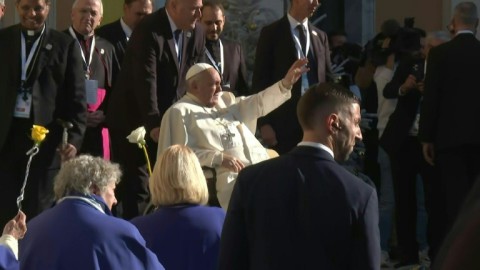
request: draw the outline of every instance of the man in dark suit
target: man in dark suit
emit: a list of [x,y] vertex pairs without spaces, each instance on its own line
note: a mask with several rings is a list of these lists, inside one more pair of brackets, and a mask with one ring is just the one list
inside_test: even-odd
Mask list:
[[281,154],[288,152],[301,140],[302,134],[301,129],[295,114],[297,102],[309,85],[326,81],[326,74],[330,66],[330,54],[328,44],[328,38],[326,34],[307,21],[320,4],[318,0],[291,0],[291,7],[287,15],[262,29],[257,45],[255,63],[251,89],[255,92],[262,90],[281,79],[295,60],[304,57],[308,57],[310,71],[299,80],[294,86],[291,99],[259,121],[258,125],[264,143],[274,149]]
[[[44,209],[50,206],[53,200],[53,178],[60,165],[60,157],[56,152],[58,148],[63,159],[67,159],[75,156],[81,145],[85,128],[86,112],[84,81],[81,58],[79,48],[74,39],[62,33],[46,28],[45,24],[50,6],[50,0],[20,0],[15,4],[20,20],[20,24],[0,30],[0,59],[6,64],[0,65],[0,115],[2,126],[0,130],[0,202],[2,208],[0,224],[4,223],[18,211],[15,203],[23,182],[27,160],[26,152],[34,145],[30,137],[32,124],[44,126],[50,131],[41,145],[39,153],[33,160],[30,170],[29,181],[26,187],[25,200],[22,205],[25,212],[30,219]],[[63,128],[57,123],[57,119],[71,122],[73,126],[68,132],[68,144],[61,147]]]
[[177,100],[185,94],[185,74],[189,67],[197,62],[203,62],[205,40],[203,30],[196,26],[201,14],[202,0],[168,0],[165,7],[152,14],[147,16],[139,23],[131,37],[124,59],[122,69],[109,101],[109,113],[107,121],[112,141],[113,161],[120,163],[124,172],[124,177],[118,188],[119,194],[119,200],[123,205],[123,218],[131,218],[140,214],[137,204],[145,201],[146,188],[148,181],[145,158],[141,150],[134,144],[129,143],[126,138],[130,132],[141,126],[145,126],[147,133],[146,139],[151,161],[155,161],[157,144],[161,118],[166,110]]
[[425,58],[431,48],[445,42],[445,34],[430,34],[426,39],[423,30],[412,29],[411,35],[412,52],[402,54],[400,58],[392,79],[385,87],[383,91],[384,97],[388,99],[397,99],[398,101],[394,111],[390,116],[380,140],[380,145],[388,153],[391,164],[394,187],[396,210],[396,225],[398,244],[400,250],[398,266],[414,265],[419,263],[419,246],[417,242],[417,209],[418,201],[416,188],[417,178],[419,174],[423,182],[425,200],[425,206],[429,215],[427,230],[429,249],[431,258],[435,257],[437,251],[440,246],[443,236],[443,227],[445,216],[443,210],[441,198],[430,196],[437,186],[434,168],[423,159],[422,147],[418,137],[418,123],[420,115],[420,103],[424,88],[424,82]]
[[469,2],[462,2],[455,7],[453,18],[451,22],[451,29],[455,35],[452,40],[432,49],[429,54],[425,82],[425,89],[420,118],[419,137],[423,145],[423,153],[426,160],[438,170],[440,180],[446,191],[447,223],[449,229],[457,216],[462,203],[472,186],[480,170],[480,126],[477,119],[480,114],[480,107],[477,102],[480,98],[480,91],[478,91],[478,70],[480,70],[480,42],[476,39],[474,34],[478,25],[478,16],[476,4]]
[[[94,31],[99,36],[109,41],[114,47],[118,62],[121,66],[127,46],[127,43],[130,38],[133,31],[138,24],[144,17],[152,12],[152,0],[124,0],[123,10],[124,14],[120,19],[111,23],[105,25]],[[114,66],[112,85],[114,84],[119,71]]]
[[66,30],[64,32],[75,39],[80,47],[83,61],[84,74],[87,81],[87,102],[88,106],[87,119],[87,127],[80,153],[85,153],[110,159],[110,151],[108,130],[105,126],[105,119],[108,99],[111,90],[112,72],[113,69],[119,70],[118,63],[112,44],[106,40],[95,35],[95,29],[100,23],[103,17],[103,5],[101,0],[76,0],[72,8],[72,26]]
[[218,2],[208,1],[204,1],[202,9],[202,14],[201,21],[206,33],[206,50],[205,50],[207,62],[213,66],[220,73],[222,80],[222,87],[223,91],[231,91],[237,96],[244,96],[249,95],[249,90],[246,77],[246,67],[243,50],[239,43],[233,42],[220,38],[220,36],[223,31],[225,20],[224,9],[222,4]]
[[297,114],[304,133],[302,142],[290,152],[277,158],[244,168],[240,173],[233,191],[222,233],[220,252],[220,269],[263,269],[380,269],[380,246],[378,224],[378,207],[376,190],[341,167],[335,160],[346,160],[352,151],[356,141],[362,139],[359,123],[361,119],[359,101],[347,88],[331,83],[322,83],[309,89],[299,100]]

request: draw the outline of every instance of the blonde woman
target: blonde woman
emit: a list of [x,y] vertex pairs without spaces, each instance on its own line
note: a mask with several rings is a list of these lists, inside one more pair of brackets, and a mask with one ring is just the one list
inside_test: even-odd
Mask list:
[[208,200],[208,191],[206,181],[199,162],[193,151],[185,145],[173,145],[165,150],[158,158],[149,183],[152,204],[159,208],[152,213],[146,216],[136,218],[131,221],[138,229],[147,242],[147,246],[155,253],[166,269],[194,269],[199,270],[216,269],[221,231],[226,213],[221,208],[204,206]]

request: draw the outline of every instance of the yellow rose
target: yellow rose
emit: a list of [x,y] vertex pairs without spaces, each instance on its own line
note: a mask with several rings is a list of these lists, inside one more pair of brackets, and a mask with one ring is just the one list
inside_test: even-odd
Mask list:
[[31,136],[32,140],[34,141],[36,145],[39,145],[45,138],[47,133],[49,133],[49,130],[42,126],[34,125],[33,126]]

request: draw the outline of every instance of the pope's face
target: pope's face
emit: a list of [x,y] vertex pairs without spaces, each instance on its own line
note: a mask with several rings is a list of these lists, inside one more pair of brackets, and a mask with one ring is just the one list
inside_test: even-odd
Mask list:
[[221,79],[218,73],[213,67],[197,75],[201,76],[194,85],[194,94],[200,101],[204,106],[209,107],[214,107],[218,102],[222,92],[221,83]]
[[20,23],[25,29],[29,30],[38,31],[42,29],[48,16],[49,10],[49,5],[43,0],[20,0],[16,5],[17,12],[20,19]]
[[73,28],[80,34],[89,36],[93,35],[95,28],[99,26],[102,19],[101,8],[100,4],[98,0],[79,0],[76,5],[72,10],[71,16]]

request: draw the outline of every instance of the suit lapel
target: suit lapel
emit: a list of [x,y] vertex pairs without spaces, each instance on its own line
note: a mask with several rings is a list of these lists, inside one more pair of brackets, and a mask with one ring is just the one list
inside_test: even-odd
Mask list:
[[[285,31],[289,34],[287,34],[288,37],[285,42],[285,53],[288,53],[289,57],[295,61],[297,58],[297,49],[295,45],[295,42],[293,38],[289,20],[287,16],[285,15],[282,20],[282,24],[281,31]],[[279,36],[283,35],[283,33],[279,33]]]
[[317,70],[317,74],[318,78],[322,78],[322,76],[324,76],[322,72],[322,68],[320,67],[320,63],[322,63],[321,59],[323,59],[320,54],[324,54],[323,49],[319,35],[314,29],[313,31],[313,25],[309,22],[309,27],[310,37],[312,49],[312,54],[315,60],[316,60]]
[[183,32],[182,55],[181,64],[179,68],[180,68],[181,71],[186,64],[186,62],[187,56],[186,58],[187,53],[187,49],[191,35],[192,35],[190,31],[185,31]]
[[310,22],[309,25],[309,30],[310,38],[312,49],[315,55],[315,57],[319,57],[316,54],[320,53],[322,48],[320,39],[317,32],[313,29],[313,26]]
[[51,37],[50,33],[51,33],[47,27],[45,31],[43,39],[39,45],[38,50],[39,50],[38,54],[38,58],[36,63],[32,63],[36,65],[33,67],[32,74],[28,79],[29,83],[30,82],[36,81],[38,77],[42,71],[50,57],[51,51],[54,49],[51,41]]
[[13,70],[12,74],[12,78],[14,78],[14,86],[13,90],[16,91],[18,90],[20,86],[21,76],[21,29],[19,24],[17,28],[16,26],[12,33],[12,53],[8,55],[11,60],[6,62],[12,65],[12,70]]

